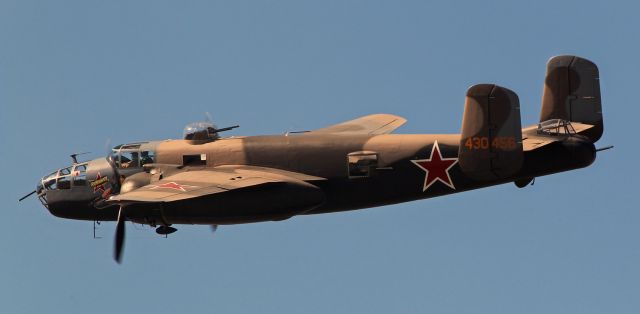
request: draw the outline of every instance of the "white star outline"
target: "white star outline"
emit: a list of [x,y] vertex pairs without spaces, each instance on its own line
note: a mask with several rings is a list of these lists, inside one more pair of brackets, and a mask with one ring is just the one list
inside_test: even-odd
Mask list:
[[[188,190],[184,188],[195,188],[199,186],[186,185],[182,184],[181,184],[171,181],[172,182],[167,182],[162,184],[156,185],[151,185],[147,188],[154,190],[159,188],[168,189],[178,190],[184,192]],[[165,185],[173,185],[178,187],[162,186]]]
[[[413,163],[421,169],[425,171],[425,175],[423,191],[424,192],[436,182],[439,181],[449,187],[455,190],[456,189],[454,185],[450,175],[449,170],[458,163],[458,158],[443,158],[440,150],[438,144],[437,139],[432,147],[429,159],[411,160],[412,164]],[[418,163],[423,162],[429,162],[433,159],[434,151],[438,150],[437,151],[441,160],[445,161],[449,161],[454,160],[455,162],[445,169],[449,183],[446,182],[439,177],[432,181],[431,183],[427,184],[429,176],[429,171]]]

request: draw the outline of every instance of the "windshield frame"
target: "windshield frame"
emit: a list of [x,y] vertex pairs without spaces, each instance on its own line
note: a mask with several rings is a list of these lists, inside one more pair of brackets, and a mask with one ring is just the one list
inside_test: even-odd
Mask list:
[[[138,142],[118,145],[113,148],[109,156],[109,160],[114,164],[115,168],[119,170],[126,169],[141,169],[146,164],[156,162],[156,146],[160,142],[156,141],[150,142]],[[130,154],[127,156],[124,154]]]

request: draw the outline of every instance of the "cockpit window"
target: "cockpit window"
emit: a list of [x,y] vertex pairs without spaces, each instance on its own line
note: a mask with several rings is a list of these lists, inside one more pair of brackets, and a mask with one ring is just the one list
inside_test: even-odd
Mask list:
[[121,152],[120,159],[120,168],[135,168],[139,166],[139,152]]
[[141,158],[140,160],[141,164],[139,165],[144,166],[145,164],[152,163],[153,163],[155,158],[154,153],[155,152],[149,151],[145,151],[141,152]]
[[155,153],[154,151],[156,142],[145,143],[136,143],[120,145],[113,148],[111,158],[117,168],[124,169],[140,168],[146,164],[153,163],[155,162]]

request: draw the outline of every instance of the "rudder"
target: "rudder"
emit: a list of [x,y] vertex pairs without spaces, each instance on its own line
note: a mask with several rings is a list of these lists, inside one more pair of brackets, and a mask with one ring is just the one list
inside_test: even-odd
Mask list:
[[603,121],[599,80],[599,72],[597,66],[589,60],[575,56],[566,55],[553,57],[547,62],[547,69],[542,99],[540,122],[552,119],[560,119],[587,124],[595,126],[581,133],[590,138],[591,142],[596,142],[601,136],[603,132]]
[[522,137],[519,101],[518,96],[511,90],[493,84],[479,84],[471,87],[467,90],[459,150],[459,164],[463,172],[470,177],[477,180],[491,180],[508,177],[518,172],[522,166],[523,160]]

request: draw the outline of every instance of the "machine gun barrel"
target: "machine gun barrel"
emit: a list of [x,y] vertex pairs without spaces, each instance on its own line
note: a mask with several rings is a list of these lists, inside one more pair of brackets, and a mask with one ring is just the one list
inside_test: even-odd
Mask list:
[[33,191],[19,199],[18,201],[21,202],[23,200],[36,193],[36,190]]
[[234,125],[236,126],[232,126],[218,129],[214,129],[211,133],[217,133],[226,131],[234,129],[239,127],[239,125]]

